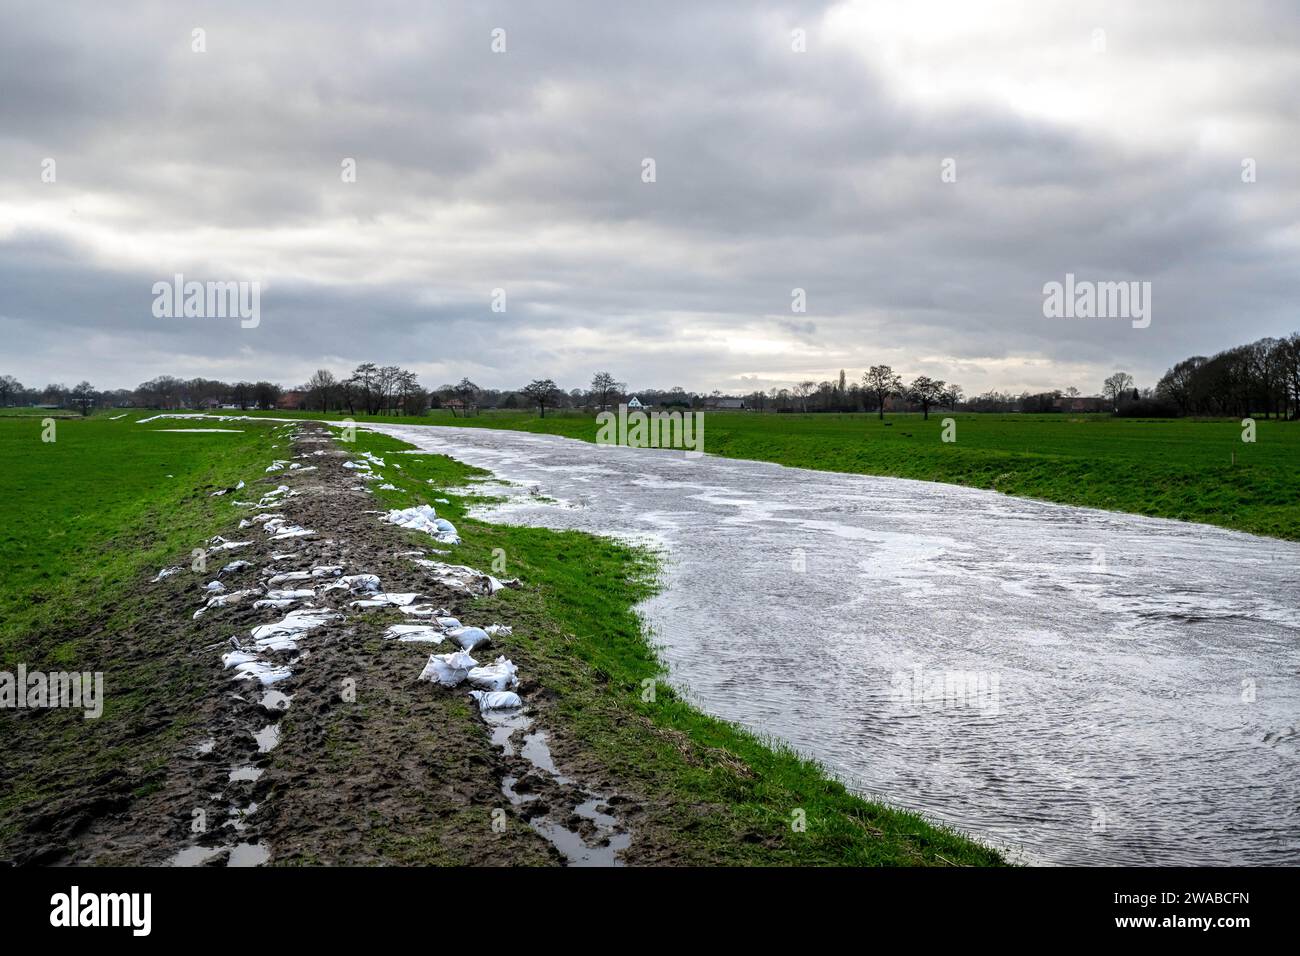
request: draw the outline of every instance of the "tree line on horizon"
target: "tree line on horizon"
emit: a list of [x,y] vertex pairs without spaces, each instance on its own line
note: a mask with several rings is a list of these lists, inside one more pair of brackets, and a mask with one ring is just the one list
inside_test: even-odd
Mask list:
[[836,380],[808,380],[738,396],[690,391],[679,387],[633,391],[607,371],[597,372],[587,389],[562,390],[549,378],[536,379],[519,389],[484,388],[467,378],[432,389],[422,388],[414,371],[364,362],[344,377],[319,368],[306,383],[288,389],[266,380],[233,382],[162,375],[129,389],[98,391],[86,380],[71,388],[59,383],[28,389],[12,375],[0,375],[0,404],[79,408],[85,414],[96,407],[178,409],[224,408],[245,410],[298,409],[369,415],[421,415],[431,408],[448,408],[455,415],[471,414],[477,408],[536,408],[544,416],[547,409],[604,409],[636,396],[645,407],[692,409],[740,399],[746,408],[761,412],[854,412],[921,411],[926,417],[933,408],[983,412],[1026,412],[1097,411],[1137,417],[1244,416],[1262,412],[1265,417],[1300,419],[1300,332],[1284,338],[1268,337],[1208,356],[1192,356],[1173,365],[1153,387],[1138,388],[1130,374],[1120,371],[1106,378],[1098,395],[1085,396],[1076,388],[1015,395],[992,390],[966,399],[960,386],[921,375],[906,383],[889,365],[875,365],[851,382],[843,369]]

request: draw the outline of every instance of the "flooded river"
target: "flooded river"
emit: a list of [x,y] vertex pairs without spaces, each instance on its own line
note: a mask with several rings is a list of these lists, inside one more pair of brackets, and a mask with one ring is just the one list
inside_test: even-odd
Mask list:
[[678,685],[701,709],[778,737],[816,758],[857,791],[925,814],[1003,848],[1024,862],[1087,864],[1300,864],[1300,545],[1194,525],[1036,502],[942,484],[826,473],[668,451],[600,447],[557,437],[497,430],[410,426],[370,426],[536,489],[559,504],[525,493],[486,513],[492,520],[635,537],[663,550],[666,588],[641,608]]

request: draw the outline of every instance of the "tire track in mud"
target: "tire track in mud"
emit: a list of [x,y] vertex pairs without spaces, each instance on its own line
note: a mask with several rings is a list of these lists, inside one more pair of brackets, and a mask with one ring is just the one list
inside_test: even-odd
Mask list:
[[[582,781],[602,773],[578,748],[540,725],[548,692],[522,673],[517,688],[523,708],[480,711],[460,679],[450,688],[418,678],[435,663],[430,651],[457,665],[455,634],[485,663],[489,655],[471,642],[484,636],[493,656],[504,639],[525,650],[506,622],[492,622],[495,579],[454,565],[446,547],[455,531],[430,527],[443,541],[385,524],[369,490],[387,468],[379,458],[351,455],[319,424],[279,425],[277,454],[264,476],[212,493],[232,501],[232,532],[206,543],[203,573],[166,568],[150,586],[166,590],[192,654],[210,669],[208,690],[198,707],[200,730],[174,755],[154,787],[82,826],[59,862],[206,865],[424,863],[618,865],[633,836],[616,808],[636,804],[628,796],[599,794]],[[510,683],[507,670],[483,670],[500,690]]]

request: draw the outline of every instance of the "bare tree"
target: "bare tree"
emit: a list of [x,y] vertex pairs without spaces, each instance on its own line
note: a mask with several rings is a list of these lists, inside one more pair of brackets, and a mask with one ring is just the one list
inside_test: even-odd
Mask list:
[[903,386],[902,379],[887,365],[877,365],[870,368],[863,376],[863,387],[865,391],[876,399],[880,419],[883,420],[884,402],[888,397],[901,393]]
[[597,406],[599,411],[607,405],[612,394],[620,393],[624,387],[624,383],[617,382],[609,372],[598,372],[593,378],[591,385],[591,391],[598,399]]
[[1117,409],[1121,396],[1133,387],[1134,381],[1132,376],[1125,372],[1117,372],[1105,379],[1103,386],[1103,395],[1110,400],[1112,407]]
[[[480,390],[478,386],[466,377],[452,389],[457,397],[462,401],[464,408],[464,414],[468,416],[470,407],[474,402]],[[455,414],[455,409],[453,405],[453,417]]]
[[549,379],[535,380],[520,391],[539,407],[540,417],[544,418],[547,405],[553,405],[558,389],[554,381]]
[[915,378],[907,390],[907,397],[914,403],[921,405],[923,413],[923,420],[928,420],[928,412],[932,406],[940,404],[945,394],[946,383],[941,380],[935,380],[923,375]]
[[72,389],[71,396],[73,403],[80,408],[83,416],[89,415],[89,410],[96,404],[97,394],[91,384],[84,380]]
[[318,405],[322,412],[328,411],[329,402],[337,386],[337,382],[331,371],[324,369],[318,369],[313,375],[307,384],[307,391],[313,402]]
[[0,376],[0,405],[6,405],[24,391],[22,384],[15,378],[10,375]]
[[807,399],[816,386],[815,382],[810,380],[806,380],[795,385],[793,390],[795,395],[800,399],[802,412],[807,412]]

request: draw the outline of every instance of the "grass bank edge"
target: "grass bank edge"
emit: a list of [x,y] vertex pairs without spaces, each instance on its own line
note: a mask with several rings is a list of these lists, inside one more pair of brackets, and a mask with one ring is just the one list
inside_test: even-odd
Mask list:
[[[664,683],[665,668],[633,607],[654,591],[656,562],[650,553],[600,536],[489,523],[467,517],[467,507],[492,495],[465,494],[465,486],[488,473],[432,452],[391,457],[383,474],[398,490],[374,489],[380,501],[394,508],[429,502],[458,526],[465,541],[443,560],[488,569],[497,547],[509,555],[508,575],[520,575],[526,588],[497,595],[510,619],[536,638],[525,648],[533,677],[558,696],[556,707],[566,726],[613,769],[677,808],[682,828],[666,833],[685,863],[752,865],[1000,865],[1006,862],[998,852],[921,815],[855,796],[816,763],[783,744],[699,711]],[[385,435],[359,430],[351,447],[384,456],[413,446]],[[654,701],[642,700],[645,680],[656,681]],[[802,810],[807,829],[799,833],[792,825],[795,810]]]

